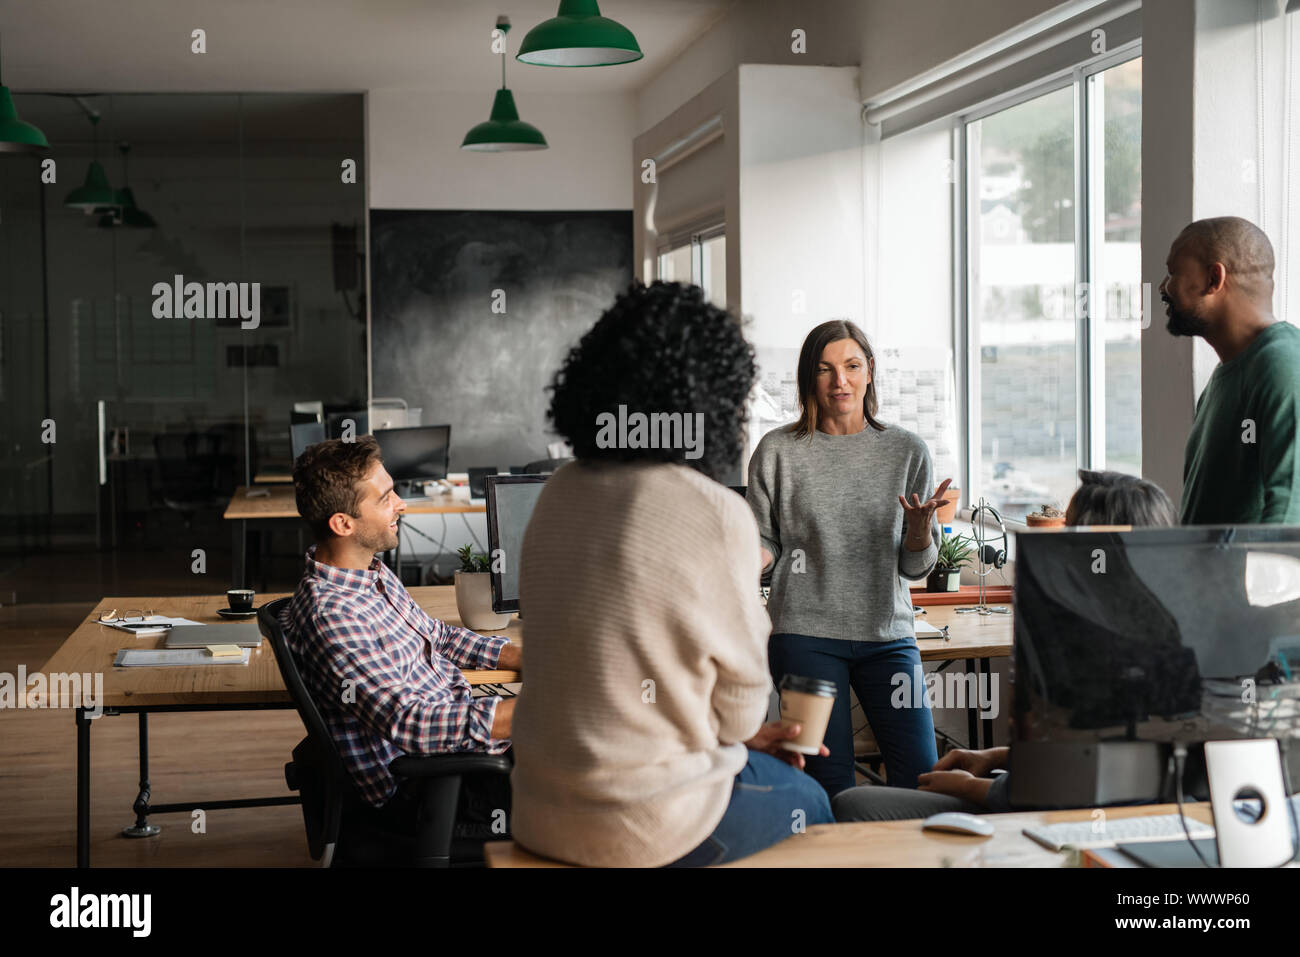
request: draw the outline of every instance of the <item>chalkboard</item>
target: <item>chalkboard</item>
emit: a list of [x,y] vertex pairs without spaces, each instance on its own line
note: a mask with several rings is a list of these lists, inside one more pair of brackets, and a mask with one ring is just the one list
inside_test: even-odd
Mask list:
[[546,444],[555,440],[545,416],[551,395],[546,390],[563,358],[632,280],[632,213],[628,211],[420,211],[374,209],[370,212],[372,389],[375,396],[398,396],[423,409],[424,424],[451,424],[450,470],[465,471],[471,466],[518,465],[546,457]]

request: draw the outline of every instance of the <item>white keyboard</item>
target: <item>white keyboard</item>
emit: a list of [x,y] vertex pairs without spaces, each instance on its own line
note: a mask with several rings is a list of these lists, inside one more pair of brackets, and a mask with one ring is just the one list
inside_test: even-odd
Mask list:
[[1107,818],[1102,822],[1090,820],[1029,827],[1023,829],[1024,834],[1050,850],[1057,851],[1068,848],[1079,849],[1112,846],[1119,843],[1150,842],[1185,838],[1189,833],[1192,839],[1215,838],[1215,828],[1188,817],[1186,833],[1177,814],[1118,818]]

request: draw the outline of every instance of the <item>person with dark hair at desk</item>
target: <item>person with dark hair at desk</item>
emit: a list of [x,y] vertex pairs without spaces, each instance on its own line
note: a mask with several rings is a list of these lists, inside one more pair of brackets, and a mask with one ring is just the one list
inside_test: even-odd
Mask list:
[[[429,617],[414,601],[392,571],[379,560],[378,553],[396,547],[404,504],[382,462],[378,445],[371,435],[350,442],[331,440],[310,446],[296,461],[293,475],[297,508],[317,539],[307,552],[305,573],[281,618],[288,644],[299,663],[304,681],[335,742],[351,780],[359,810],[400,831],[414,831],[417,809],[414,790],[400,785],[387,768],[398,756],[473,751],[501,754],[509,752],[514,700],[492,696],[474,697],[460,668],[516,670],[520,667],[519,647],[503,637],[486,637]],[[488,838],[494,809],[509,810],[509,788],[504,776],[465,778],[458,834]]]
[[1273,316],[1274,254],[1270,240],[1260,228],[1240,217],[1220,217],[1192,222],[1175,238],[1167,258],[1167,275],[1160,287],[1172,336],[1200,336],[1214,349],[1220,360],[1196,403],[1194,422],[1186,444],[1181,519],[1185,525],[1300,523],[1300,451],[1296,444],[1300,426],[1300,329]]
[[759,596],[759,536],[743,500],[714,479],[737,462],[756,365],[738,319],[707,302],[698,286],[633,283],[570,352],[555,378],[549,414],[556,431],[572,445],[577,461],[560,467],[545,484],[525,534],[520,563],[520,607],[527,624],[526,673],[515,721],[514,839],[532,852],[571,863],[601,866],[703,866],[738,859],[777,843],[806,825],[833,821],[822,787],[800,770],[804,758],[779,746],[799,730],[765,722],[770,690],[765,651],[770,625]]
[[[920,775],[916,792],[866,785],[843,791],[832,802],[837,822],[923,818],[938,813],[954,811],[973,813],[1010,811],[1009,795],[1009,747],[995,747],[981,750],[952,749],[939,758],[930,771]],[[1139,477],[1113,471],[1078,470],[1081,483],[1066,508],[1066,524],[1072,526],[1140,526],[1167,527],[1177,524],[1173,504],[1158,485]],[[1096,680],[1097,670],[1087,659],[1079,661],[1080,680]],[[1185,687],[1168,689],[1175,697],[1188,691]],[[1110,655],[1112,649],[1096,648],[1095,653],[1102,656]],[[1176,666],[1171,673],[1183,674]]]

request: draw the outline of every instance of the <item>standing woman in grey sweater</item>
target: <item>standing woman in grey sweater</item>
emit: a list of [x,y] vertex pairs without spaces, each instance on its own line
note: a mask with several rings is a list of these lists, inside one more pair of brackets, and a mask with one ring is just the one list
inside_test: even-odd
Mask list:
[[918,775],[931,769],[937,758],[932,715],[927,707],[893,707],[890,700],[903,680],[909,688],[922,676],[910,594],[903,580],[926,577],[936,564],[939,533],[934,514],[951,479],[932,491],[932,461],[924,441],[912,432],[878,421],[873,352],[865,334],[852,322],[836,319],[814,328],[803,343],[796,374],[801,414],[797,423],[771,431],[761,440],[750,461],[747,497],[759,528],[764,568],[771,568],[769,665],[774,682],[789,674],[834,681],[838,691],[825,739],[830,756],[807,758],[807,770],[832,796],[855,785],[849,688],[856,693],[883,755],[889,785],[916,788]]

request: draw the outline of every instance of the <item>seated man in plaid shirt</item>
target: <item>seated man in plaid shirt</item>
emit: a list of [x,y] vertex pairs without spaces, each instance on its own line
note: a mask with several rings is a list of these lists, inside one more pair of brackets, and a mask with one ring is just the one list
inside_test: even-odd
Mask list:
[[[414,792],[400,786],[387,767],[395,757],[463,751],[508,752],[515,699],[492,696],[474,697],[461,669],[520,669],[520,648],[503,637],[485,637],[427,616],[377,554],[398,545],[398,523],[405,506],[382,462],[375,438],[366,435],[350,443],[332,440],[311,446],[296,461],[293,474],[297,509],[312,529],[316,543],[307,552],[305,573],[282,619],[288,643],[300,663],[303,679],[324,719],[360,797],[400,830],[415,826]],[[509,784],[505,775],[466,780],[460,820],[487,825],[495,808],[509,813]]]

